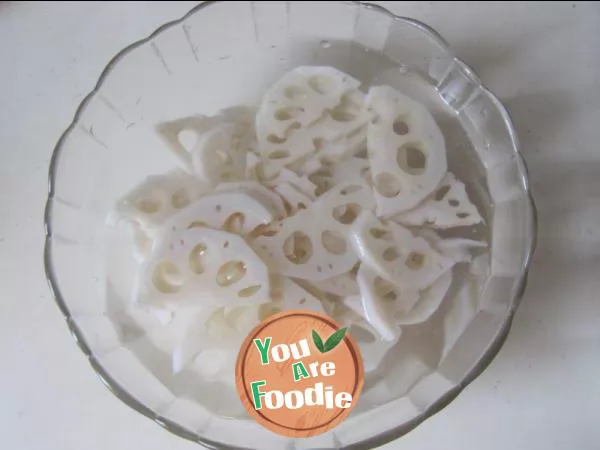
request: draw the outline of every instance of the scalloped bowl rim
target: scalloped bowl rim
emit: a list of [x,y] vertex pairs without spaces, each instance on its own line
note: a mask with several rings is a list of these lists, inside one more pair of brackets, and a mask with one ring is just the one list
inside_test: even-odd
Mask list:
[[[396,15],[379,5],[358,1],[343,2],[378,11],[396,21],[402,21],[418,28],[428,35],[445,51],[460,68],[464,75],[489,97],[502,116],[509,132],[523,190],[528,200],[528,210],[530,226],[526,251],[516,283],[516,293],[510,310],[501,328],[487,350],[463,380],[412,420],[380,434],[352,444],[353,448],[361,447],[368,448],[385,444],[406,434],[430,417],[439,412],[455,399],[461,391],[484,371],[496,356],[506,340],[516,311],[523,296],[531,263],[537,240],[537,212],[529,186],[527,167],[520,153],[517,135],[509,113],[499,99],[484,86],[474,70],[456,56],[444,38],[431,27],[417,20]],[[214,4],[222,3],[222,0],[214,0],[204,2],[194,7],[180,18],[163,24],[148,36],[129,45],[116,54],[105,67],[92,91],[84,98],[78,107],[71,123],[63,133],[54,147],[48,170],[48,193],[44,214],[45,241],[44,246],[44,269],[49,286],[56,303],[64,317],[74,339],[100,379],[110,391],[128,406],[152,420],[170,432],[178,436],[203,445],[208,448],[236,448],[218,443],[191,432],[174,422],[155,413],[130,394],[105,370],[93,354],[77,324],[73,319],[57,283],[52,260],[51,240],[52,236],[52,204],[58,159],[64,143],[84,112],[91,99],[96,95],[115,65],[131,51],[151,41],[166,29],[182,24],[187,18],[201,10]]]

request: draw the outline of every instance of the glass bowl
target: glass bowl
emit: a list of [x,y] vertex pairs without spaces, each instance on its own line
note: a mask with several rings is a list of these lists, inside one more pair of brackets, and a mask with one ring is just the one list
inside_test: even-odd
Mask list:
[[[519,152],[516,134],[507,111],[467,65],[454,56],[447,43],[429,26],[408,18],[398,17],[379,6],[356,2],[203,2],[179,20],[163,25],[148,37],[125,48],[109,62],[94,89],[84,100],[54,150],[49,171],[49,192],[45,215],[45,267],[51,289],[77,343],[104,383],[125,403],[177,435],[214,448],[319,448],[372,447],[400,437],[448,404],[469,383],[484,370],[501,348],[524,290],[535,241],[535,210],[529,190],[526,169]],[[273,434],[253,422],[214,416],[187,396],[157,365],[152,373],[140,361],[136,352],[152,350],[140,347],[140,330],[130,323],[117,325],[107,317],[116,310],[131,268],[116,255],[110,255],[106,218],[118,198],[150,174],[165,172],[178,164],[159,140],[154,129],[157,123],[198,114],[210,115],[236,104],[256,104],[264,91],[284,73],[299,65],[331,65],[359,79],[364,85],[387,84],[407,91],[430,108],[446,139],[450,169],[466,184],[468,191],[485,216],[487,226],[476,232],[490,241],[489,258],[479,280],[475,302],[448,305],[440,311],[426,339],[413,335],[415,342],[431,341],[452,315],[461,317],[463,326],[451,331],[452,345],[423,364],[410,365],[417,375],[403,374],[405,385],[392,396],[379,379],[367,380],[361,401],[351,416],[333,431],[308,439],[289,439]]]

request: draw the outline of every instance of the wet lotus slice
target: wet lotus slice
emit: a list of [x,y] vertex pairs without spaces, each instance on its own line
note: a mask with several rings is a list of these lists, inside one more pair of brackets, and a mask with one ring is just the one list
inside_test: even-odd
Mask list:
[[452,283],[452,272],[448,271],[441,276],[431,285],[420,293],[420,299],[410,310],[395,314],[395,321],[400,325],[411,325],[421,323],[429,319],[430,316],[438,310]]
[[323,292],[343,297],[359,294],[359,288],[357,283],[356,274],[353,267],[352,270],[327,279],[319,281],[313,281],[312,285]]
[[483,221],[483,220],[476,207],[470,200],[466,192],[465,185],[454,177],[453,173],[448,172],[444,177],[437,189],[422,203],[411,210],[397,215],[393,218],[398,222],[405,225],[426,225],[435,228],[444,229],[459,226],[467,226],[474,225]]
[[268,265],[273,272],[306,280],[324,280],[351,270],[358,260],[347,240],[347,234],[351,225],[361,210],[374,208],[374,203],[370,189],[359,185],[346,184],[337,186],[306,209],[298,212],[293,216],[274,224],[270,235],[260,236],[251,242],[251,246]]
[[434,231],[430,229],[420,229],[416,231],[416,235],[425,239],[433,248],[446,257],[457,263],[465,262],[469,262],[472,260],[473,256],[471,252],[476,249],[480,249],[487,248],[487,242],[480,241],[464,238],[449,238],[443,239]]
[[[366,149],[367,125],[372,115],[366,107],[364,94],[357,90],[346,92],[342,97],[338,106],[326,114],[310,129],[315,131],[314,135],[319,137],[312,139],[315,146],[315,153],[304,161],[294,165],[294,169],[303,174],[313,173],[319,166],[332,164],[353,156]],[[336,129],[340,129],[338,133],[331,133]]]
[[449,288],[452,281],[452,273],[449,271],[445,273],[429,287],[420,292],[413,289],[406,289],[383,279],[366,267],[361,267],[358,273],[357,280],[360,287],[360,307],[353,298],[345,302],[350,302],[350,306],[374,328],[382,339],[392,342],[398,339],[401,331],[400,326],[417,324],[426,321],[439,307]]
[[423,289],[429,286],[445,272],[451,268],[454,262],[435,251],[425,239],[413,236],[412,232],[393,222],[383,223],[368,211],[363,211],[355,222],[350,233],[350,241],[363,264],[385,280],[413,289]]
[[302,210],[306,209],[312,202],[310,198],[288,183],[279,183],[274,189],[283,199],[286,210],[288,216],[291,216]]
[[[448,172],[444,137],[427,108],[389,86],[372,87],[365,96],[358,80],[332,67],[299,67],[285,74],[263,97],[257,109],[235,106],[212,117],[195,116],[158,124],[157,133],[189,173],[180,170],[148,178],[119,202],[115,216],[129,223],[139,271],[133,290],[134,302],[111,316],[131,333],[126,343],[142,347],[150,345],[171,357],[173,375],[205,382],[202,389],[219,388],[224,397],[232,393],[232,406],[239,407],[235,390],[234,366],[240,344],[254,326],[273,314],[287,310],[311,310],[326,313],[345,327],[360,347],[366,373],[391,386],[397,384],[390,369],[413,372],[404,379],[412,385],[430,369],[419,358],[400,368],[389,352],[398,342],[401,355],[414,334],[405,327],[429,321],[444,303],[443,332],[445,341],[435,351],[447,356],[477,312],[480,285],[488,275],[489,255],[481,250],[488,244],[460,237],[443,239],[435,230],[479,224],[483,219],[467,194],[465,185]],[[472,264],[464,285],[452,290],[453,272],[464,274],[468,261]]]
[[284,168],[274,179],[266,181],[264,184],[269,187],[274,188],[281,184],[285,183],[290,185],[312,200],[315,200],[317,196],[316,192],[317,188],[317,185],[310,181],[307,176],[300,176],[291,170]]
[[240,145],[240,139],[236,134],[236,126],[233,124],[222,124],[203,134],[199,138],[197,143],[191,151],[193,170],[201,180],[213,186],[223,181],[240,181],[245,179],[246,173],[246,167],[247,149]]
[[278,276],[272,277],[272,289],[271,294],[274,302],[273,304],[277,312],[284,310],[309,310],[324,313],[323,305],[320,300],[288,277]]
[[379,215],[387,217],[414,207],[433,191],[439,184],[447,169],[446,149],[442,133],[431,115],[424,106],[388,86],[370,88],[367,98],[367,103],[374,113],[374,117],[368,127],[367,145]]
[[173,372],[178,372],[201,354],[209,354],[216,359],[210,371],[200,368],[196,368],[208,381],[223,377],[227,379],[233,377],[235,358],[240,345],[249,332],[261,321],[271,315],[284,310],[311,310],[323,313],[323,307],[320,301],[311,294],[287,277],[274,277],[271,286],[271,296],[272,302],[256,305],[229,307],[205,307],[200,309],[185,327],[185,332],[173,352]]
[[365,265],[361,265],[357,275],[357,281],[360,289],[362,310],[359,309],[361,316],[376,329],[382,339],[389,341],[393,341],[397,340],[400,334],[400,329],[397,322],[397,317],[410,311],[419,299],[419,291],[415,289],[406,289],[383,279]]
[[187,229],[207,227],[241,235],[246,235],[258,227],[270,223],[275,217],[274,212],[253,196],[247,193],[239,191],[223,191],[206,195],[177,214],[166,224],[167,232],[179,232]]
[[134,255],[135,260],[139,262],[143,262],[151,253],[154,241],[144,232],[140,225],[136,222],[132,222],[130,228],[132,239],[132,243]]
[[244,181],[242,182],[224,182],[215,187],[215,192],[243,192],[250,195],[259,201],[273,213],[276,218],[283,218],[287,215],[284,203],[280,196],[261,184],[255,181]]
[[256,147],[253,124],[255,119],[256,111],[252,108],[241,106],[237,106],[225,110],[215,116],[209,116],[197,115],[158,124],[156,129],[159,136],[167,146],[176,156],[188,171],[193,172],[194,168],[192,153],[204,135],[225,124],[234,125],[234,131],[233,135],[235,147],[251,150]]
[[147,177],[142,183],[124,196],[117,204],[115,211],[116,219],[124,219],[139,225],[138,230],[153,238],[157,237],[162,226],[178,212],[197,200],[208,191],[208,187],[196,178],[180,170],[174,170],[163,175],[155,175]]
[[369,161],[365,159],[356,157],[351,157],[333,165],[319,165],[319,169],[311,173],[308,178],[313,183],[318,186],[319,192],[326,192],[338,184],[347,183],[351,180],[355,184],[363,186],[370,186],[370,168]]
[[207,228],[190,228],[169,233],[153,252],[142,270],[136,297],[139,302],[165,302],[173,304],[185,304],[234,306],[266,303],[270,301],[269,295],[270,283],[267,269],[265,265],[240,236],[222,231],[218,231]]
[[[269,163],[264,166],[267,174],[274,175],[285,166],[320,149],[324,142],[331,142],[342,139],[365,124],[368,119],[365,110],[361,93],[357,89],[361,83],[348,75],[330,67],[299,67],[284,75],[264,97],[256,117],[256,131],[259,150],[263,158]],[[343,145],[342,154],[349,146]]]

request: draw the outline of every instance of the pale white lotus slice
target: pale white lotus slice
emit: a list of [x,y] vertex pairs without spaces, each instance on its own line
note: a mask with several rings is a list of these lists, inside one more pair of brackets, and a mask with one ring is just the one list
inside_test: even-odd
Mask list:
[[[268,144],[261,144],[261,148],[269,148],[269,153],[263,152],[262,173],[265,178],[271,178],[286,167],[291,169],[303,175],[308,175],[316,170],[323,164],[329,164],[340,161],[358,153],[366,148],[367,124],[371,117],[362,99],[365,95],[358,91],[353,91],[344,95],[340,104],[333,111],[324,113],[323,117],[313,124],[304,129],[293,126],[285,137],[279,138],[272,135],[267,136]],[[349,99],[360,99],[355,102]]]
[[284,168],[274,179],[263,182],[265,185],[275,189],[279,184],[286,183],[294,187],[304,195],[313,200],[317,198],[316,192],[317,186],[309,180],[307,176],[300,176],[290,169]]
[[337,186],[306,209],[300,211],[293,216],[273,224],[270,236],[260,236],[251,242],[252,246],[273,272],[310,281],[327,279],[351,270],[358,260],[347,240],[347,234],[352,223],[362,209],[373,209],[374,201],[370,189],[360,185],[346,184]]
[[397,324],[397,318],[409,312],[419,299],[419,291],[415,289],[406,289],[383,279],[365,265],[361,265],[357,275],[357,280],[361,294],[362,312],[361,316],[372,326],[376,329],[382,339],[390,342],[397,340],[401,332]]
[[420,229],[415,232],[419,237],[424,238],[432,247],[443,255],[457,263],[470,262],[472,258],[471,250],[475,249],[480,249],[487,248],[487,243],[482,241],[478,241],[465,238],[449,238],[443,239],[434,231],[430,229]]
[[236,124],[236,135],[245,147],[256,147],[253,126],[256,114],[255,109],[244,106],[237,106],[224,110],[216,116],[210,116],[198,115],[161,123],[157,125],[156,129],[159,136],[182,163],[187,170],[193,171],[192,157],[191,153],[198,143],[202,135],[217,126],[226,123]]
[[[303,162],[294,164],[292,168],[302,174],[309,175],[317,170],[322,165],[332,164],[353,156],[366,149],[367,125],[372,116],[366,108],[363,92],[357,91],[351,91],[343,96],[340,104],[328,115],[324,116],[312,129],[320,131],[315,135],[327,137],[314,138],[315,152]],[[342,129],[344,133],[329,134],[327,129]]]
[[200,306],[207,305],[234,306],[269,303],[270,282],[267,267],[240,236],[207,228],[191,228],[168,233],[163,241],[158,244],[142,270],[135,297],[141,302],[195,304]]
[[421,323],[425,321],[438,310],[449,289],[452,282],[452,271],[447,271],[430,286],[421,292],[420,299],[410,310],[399,313],[395,315],[395,320],[398,325],[411,325]]
[[351,180],[358,185],[370,186],[370,170],[369,161],[365,159],[355,157],[351,157],[332,165],[326,164],[319,164],[319,169],[311,173],[308,178],[311,182],[318,186],[320,192],[326,192],[334,186],[341,183],[347,183]]
[[385,280],[398,284],[409,289],[424,289],[430,285],[453,266],[454,262],[435,251],[425,239],[415,236],[407,229],[393,222],[384,224],[369,211],[363,211],[353,225],[350,234],[351,243],[364,266],[372,270]]
[[313,281],[312,284],[318,289],[323,292],[328,293],[342,297],[345,297],[359,294],[359,288],[354,270],[352,270],[321,281]]
[[390,350],[398,341],[401,335],[401,329],[398,333],[397,338],[391,341],[382,340],[376,329],[365,320],[358,311],[362,311],[362,305],[360,296],[352,296],[344,299],[344,303],[349,309],[334,317],[335,320],[348,328],[348,332],[353,338],[359,347],[364,366],[365,373],[368,374],[376,370]]
[[378,208],[378,216],[388,217],[400,212],[406,211],[414,207],[432,192],[439,184],[447,169],[446,149],[443,136],[436,122],[424,106],[388,86],[372,87],[367,96],[367,104],[374,114],[374,119],[369,123],[367,135],[367,145]]
[[167,232],[178,232],[197,227],[208,227],[214,229],[221,229],[226,232],[244,235],[248,234],[258,226],[270,223],[275,217],[273,211],[250,194],[240,191],[220,191],[203,197],[180,212],[171,219],[166,226]]
[[471,249],[480,249],[487,248],[487,242],[479,241],[463,238],[447,238],[442,240],[437,244],[436,248],[441,254],[453,260],[458,263],[471,261],[472,258]]
[[283,201],[279,195],[256,181],[245,181],[241,182],[225,182],[221,183],[215,187],[215,192],[222,192],[233,191],[244,192],[254,197],[270,210],[271,210],[276,218],[281,218],[286,217],[286,210]]
[[139,262],[143,262],[151,253],[154,241],[148,236],[137,222],[132,222],[130,229],[132,236],[134,258]]
[[199,178],[206,183],[214,186],[223,181],[240,181],[245,179],[246,175],[246,165],[247,149],[239,147],[239,138],[235,136],[236,129],[235,125],[226,123],[218,125],[209,131],[201,135],[197,143],[191,151],[192,161],[194,171]]
[[448,172],[434,193],[429,196],[424,202],[409,211],[396,215],[393,219],[402,224],[418,226],[425,225],[435,228],[443,229],[460,226],[468,226],[483,222],[483,220],[476,207],[470,200],[466,192],[465,185],[455,177],[452,173]]
[[150,238],[154,238],[163,225],[177,213],[200,198],[208,191],[208,187],[195,177],[180,170],[174,170],[162,175],[154,175],[147,177],[144,181],[118,201],[114,213],[118,219],[123,219],[138,224],[140,229]]
[[323,305],[320,300],[288,277],[282,276],[274,276],[272,280],[272,297],[281,310],[309,310],[324,313]]
[[312,202],[312,200],[294,187],[288,183],[280,183],[273,189],[283,198],[288,216],[294,215],[299,211],[307,208]]
[[[264,158],[272,162],[264,167],[267,175],[276,173],[285,166],[317,150],[318,142],[323,140],[331,141],[341,137],[357,128],[358,115],[355,111],[357,105],[355,98],[361,95],[357,90],[361,83],[348,75],[330,67],[299,67],[284,75],[264,97],[256,117],[256,131],[259,150]],[[357,93],[344,96],[353,90]]]
[[265,94],[257,115],[257,130],[259,135],[266,133],[259,128],[265,127],[269,128],[269,132],[280,137],[284,135],[292,120],[306,127],[314,123],[323,116],[324,112],[334,109],[340,102],[342,97],[346,92],[358,89],[360,82],[346,74],[331,67],[304,66],[298,67],[287,73]]
[[246,155],[246,179],[250,181],[263,181],[264,177],[262,173],[262,166],[261,162],[262,160],[260,156],[256,153],[248,152]]

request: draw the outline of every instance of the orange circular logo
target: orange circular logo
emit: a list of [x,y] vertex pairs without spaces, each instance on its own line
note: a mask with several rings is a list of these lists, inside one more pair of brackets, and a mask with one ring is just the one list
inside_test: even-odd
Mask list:
[[236,363],[236,385],[238,393],[250,416],[267,429],[282,435],[293,437],[307,437],[320,434],[336,426],[348,415],[357,402],[364,382],[364,370],[358,347],[344,328],[340,328],[329,316],[315,312],[302,310],[279,313],[268,318],[255,328],[243,343]]

